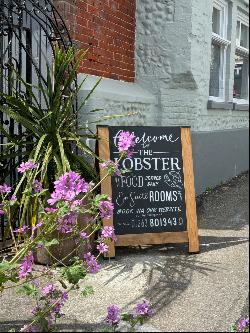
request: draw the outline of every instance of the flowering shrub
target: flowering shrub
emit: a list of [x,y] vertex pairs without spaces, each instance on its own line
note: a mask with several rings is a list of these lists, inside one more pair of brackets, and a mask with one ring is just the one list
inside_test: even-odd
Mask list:
[[[50,195],[41,178],[42,167],[30,160],[21,164],[18,170],[23,176],[14,193],[8,184],[0,185],[0,215],[5,217],[8,223],[15,247],[15,253],[11,260],[0,262],[0,293],[7,288],[19,286],[19,292],[35,299],[37,305],[31,312],[33,316],[32,322],[21,329],[22,332],[50,332],[56,330],[56,321],[63,315],[62,308],[69,298],[69,294],[72,289],[79,289],[79,283],[89,274],[96,274],[101,268],[98,260],[101,255],[109,253],[109,243],[116,240],[114,228],[109,226],[102,227],[101,220],[111,218],[114,207],[110,198],[106,195],[95,194],[95,191],[107,176],[117,174],[122,175],[125,171],[119,169],[119,164],[111,161],[102,163],[100,167],[107,168],[107,174],[98,184],[88,183],[77,172],[69,171],[60,176],[54,183],[54,190]],[[121,320],[129,322],[133,328],[137,323],[143,323],[144,319],[152,315],[152,311],[148,300],[136,306],[133,314],[120,314],[119,308],[114,305],[109,307],[106,322],[112,329],[116,329]],[[119,139],[120,160],[133,153],[134,141],[134,135],[127,132],[122,132]],[[54,259],[53,264],[38,274],[34,269],[35,254],[41,249]],[[57,258],[53,253],[53,248],[60,244],[60,238],[74,240],[75,248],[63,258]],[[26,220],[21,220],[21,226],[13,231],[13,219],[14,211],[21,215],[25,209]],[[89,243],[90,238],[97,232],[99,236],[96,242],[95,250],[98,254],[94,256]],[[37,216],[31,215],[31,220],[27,221],[29,209],[27,202],[31,205],[37,205]],[[17,199],[21,185],[26,177],[28,188]],[[85,295],[92,292],[91,286],[79,292]],[[50,283],[46,284],[39,282],[41,277],[49,278]],[[81,223],[81,215],[89,218],[85,224]],[[54,273],[54,267],[61,266],[59,275]],[[66,267],[65,260],[71,258],[71,265]],[[88,251],[82,251],[87,246]]]
[[133,331],[138,324],[143,325],[146,319],[152,316],[153,315],[153,311],[149,302],[149,301],[145,300],[141,303],[138,303],[135,307],[133,312],[131,313],[122,313],[117,305],[110,305],[107,310],[108,310],[108,313],[105,319],[105,323],[107,324],[111,331],[116,331],[119,329],[119,325],[123,322],[127,323],[130,327],[130,332]]
[[243,318],[239,320],[236,324],[232,325],[231,330],[233,332],[249,332],[249,318]]

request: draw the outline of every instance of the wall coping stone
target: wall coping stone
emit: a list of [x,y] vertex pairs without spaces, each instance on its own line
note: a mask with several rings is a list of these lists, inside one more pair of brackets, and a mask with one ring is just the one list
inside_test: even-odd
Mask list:
[[[119,81],[107,78],[103,78],[102,80],[95,90],[92,98],[99,97],[97,98],[112,99],[116,101],[132,102],[136,102],[146,104],[153,104],[157,102],[155,96],[148,91],[143,88],[137,83],[132,83],[123,81]],[[78,74],[78,81],[81,82],[87,75],[87,78],[80,91],[86,93],[90,92],[99,79],[99,77],[97,76],[82,74]]]

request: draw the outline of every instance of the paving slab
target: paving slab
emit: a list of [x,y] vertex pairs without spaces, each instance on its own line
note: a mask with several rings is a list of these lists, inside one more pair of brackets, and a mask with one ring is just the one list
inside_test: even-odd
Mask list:
[[[140,331],[149,332],[229,332],[231,324],[243,316],[248,315],[249,267],[249,174],[245,173],[229,182],[198,197],[198,219],[201,248],[200,254],[192,255],[187,254],[187,245],[178,245],[170,244],[157,246],[118,248],[116,260],[102,262],[103,269],[96,275],[89,275],[82,285],[92,285],[95,291],[94,295],[84,298],[74,291],[71,295],[70,300],[64,308],[65,316],[59,323],[59,331],[92,332],[101,330],[101,323],[106,314],[106,309],[109,304],[118,304],[124,311],[133,309],[135,304],[144,299],[150,300],[154,307],[155,314]],[[27,323],[32,305],[28,298],[17,296],[13,290],[8,290],[0,298],[0,332],[7,331],[13,327],[17,328]]]

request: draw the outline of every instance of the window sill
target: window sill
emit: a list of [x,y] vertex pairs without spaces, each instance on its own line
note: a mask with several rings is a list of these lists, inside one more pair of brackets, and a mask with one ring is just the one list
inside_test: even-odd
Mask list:
[[229,110],[233,110],[234,106],[234,103],[232,102],[220,102],[212,100],[209,100],[207,106],[208,109],[216,109]]
[[249,104],[245,103],[246,104],[240,103],[234,103],[234,105],[233,109],[237,111],[249,111]]

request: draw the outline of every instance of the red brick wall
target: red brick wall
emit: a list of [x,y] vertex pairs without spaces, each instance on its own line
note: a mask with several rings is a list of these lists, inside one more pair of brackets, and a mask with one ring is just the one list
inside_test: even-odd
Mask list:
[[122,80],[130,82],[134,81],[135,73],[134,51],[135,47],[135,14],[136,0],[56,0],[55,2],[60,13],[64,19],[69,29],[72,38],[77,44],[80,49],[89,49],[87,60],[82,64],[80,72],[101,76],[118,80]]

